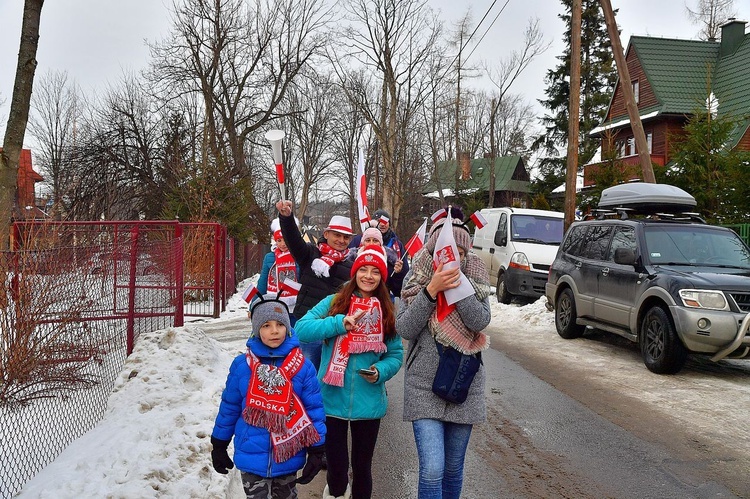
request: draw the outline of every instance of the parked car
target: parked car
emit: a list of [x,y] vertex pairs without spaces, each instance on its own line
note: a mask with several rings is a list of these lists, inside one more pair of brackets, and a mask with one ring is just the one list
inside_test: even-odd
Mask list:
[[611,210],[617,218],[602,216],[598,219],[576,222],[571,225],[552,265],[546,287],[548,306],[554,308],[556,330],[565,339],[580,338],[587,326],[615,333],[639,344],[643,360],[648,369],[659,374],[674,374],[682,368],[689,353],[708,354],[714,362],[724,358],[745,358],[750,352],[750,337],[747,333],[750,322],[750,249],[736,233],[729,229],[706,224],[694,214],[680,215],[683,211],[694,209],[696,200],[685,191],[669,185],[634,183],[612,187],[603,191],[600,208]]
[[563,236],[564,214],[559,212],[540,210],[504,207],[480,210],[488,223],[474,232],[473,249],[483,260],[490,274],[491,282],[496,285],[497,300],[502,303],[510,303],[514,296],[538,298],[544,295],[548,272]]

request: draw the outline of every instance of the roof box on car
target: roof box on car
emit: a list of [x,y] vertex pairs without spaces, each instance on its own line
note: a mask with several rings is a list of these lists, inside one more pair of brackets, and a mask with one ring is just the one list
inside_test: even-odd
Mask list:
[[660,184],[636,182],[614,186],[603,190],[598,207],[604,209],[626,208],[641,212],[664,212],[668,213],[687,212],[694,210],[697,204],[694,197],[678,187],[665,184]]

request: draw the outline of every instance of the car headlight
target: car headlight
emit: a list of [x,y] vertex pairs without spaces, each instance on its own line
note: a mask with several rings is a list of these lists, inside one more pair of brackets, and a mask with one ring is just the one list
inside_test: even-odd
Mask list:
[[726,298],[722,291],[708,290],[685,289],[678,291],[684,305],[684,306],[692,308],[699,308],[717,310],[728,310],[728,303]]

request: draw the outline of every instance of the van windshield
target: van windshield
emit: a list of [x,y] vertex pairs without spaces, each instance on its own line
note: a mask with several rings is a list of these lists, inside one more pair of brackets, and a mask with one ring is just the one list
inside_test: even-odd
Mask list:
[[652,264],[659,265],[675,265],[708,266],[742,268],[750,268],[750,250],[734,232],[709,226],[681,225],[661,226],[645,227],[645,236],[647,255]]
[[515,241],[540,243],[554,245],[559,245],[563,236],[563,228],[564,222],[563,218],[559,218],[531,215],[514,214],[511,218],[511,238]]

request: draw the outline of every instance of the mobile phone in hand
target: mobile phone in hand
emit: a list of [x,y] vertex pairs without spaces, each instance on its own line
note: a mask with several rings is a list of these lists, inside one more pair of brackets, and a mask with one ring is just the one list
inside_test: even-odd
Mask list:
[[377,371],[373,369],[359,369],[358,372],[358,374],[363,375],[373,375],[377,374]]

